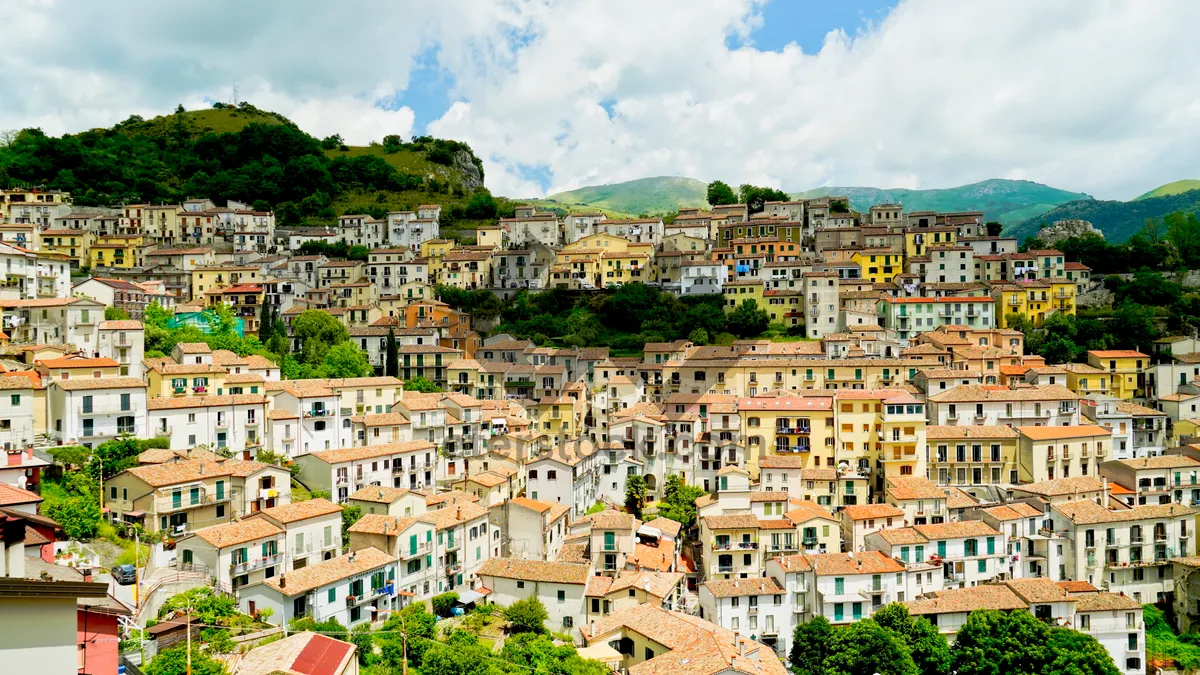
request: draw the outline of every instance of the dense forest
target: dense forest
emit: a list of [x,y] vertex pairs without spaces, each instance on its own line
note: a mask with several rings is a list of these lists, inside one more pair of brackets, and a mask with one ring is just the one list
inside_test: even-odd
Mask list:
[[1160,220],[1173,212],[1194,213],[1200,211],[1200,189],[1176,194],[1128,201],[1077,200],[1063,204],[1014,226],[1004,234],[1022,239],[1036,235],[1042,227],[1059,220],[1086,220],[1102,231],[1108,240],[1117,243],[1124,242],[1140,232],[1146,220]]
[[198,125],[191,114],[182,112],[148,122],[136,115],[111,128],[53,137],[37,129],[22,129],[0,146],[0,185],[37,185],[71,192],[77,206],[111,206],[127,203],[175,203],[188,198],[209,197],[219,204],[235,199],[261,210],[275,210],[280,225],[296,224],[309,219],[328,221],[336,217],[333,201],[347,194],[398,192],[424,190],[465,199],[471,197],[463,185],[422,172],[400,170],[385,157],[393,153],[413,154],[422,160],[413,167],[467,162],[482,182],[482,164],[465,143],[424,137],[405,142],[396,135],[383,138],[382,153],[338,154],[337,150],[349,150],[336,135],[319,141],[285,119],[245,104],[229,114],[244,118],[226,132]]

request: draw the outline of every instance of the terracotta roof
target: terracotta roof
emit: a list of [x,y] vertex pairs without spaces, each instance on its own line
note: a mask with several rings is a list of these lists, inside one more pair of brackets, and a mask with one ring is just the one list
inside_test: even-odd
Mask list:
[[864,520],[894,518],[904,518],[905,512],[901,509],[891,504],[863,504],[861,505],[850,505],[843,508],[843,513],[852,520]]
[[636,527],[636,518],[631,514],[621,512],[610,509],[605,510],[594,514],[583,516],[579,521],[586,521],[590,522],[593,529],[606,530],[630,530]]
[[702,518],[709,529],[758,529],[758,521],[757,517],[751,514],[735,514],[733,515],[721,515],[707,516]]
[[865,551],[856,553],[831,553],[811,555],[807,556],[810,564],[818,576],[866,574],[880,574],[900,572],[905,571],[905,566],[901,563],[879,551]]
[[338,675],[347,671],[347,667],[354,658],[355,645],[320,634],[311,632],[302,632],[255,648],[242,655],[236,666],[236,675],[276,675],[281,672],[290,675]]
[[933,598],[910,601],[905,603],[912,615],[924,615],[948,613],[968,613],[976,609],[989,610],[1003,610],[1028,609],[1028,604],[1019,597],[1015,591],[1003,584],[985,584],[972,587],[939,591]]
[[172,461],[159,464],[150,464],[130,468],[126,471],[153,487],[159,487],[197,481],[207,478],[225,476],[246,476],[271,466],[260,462],[228,459],[215,461],[203,460]]
[[886,491],[889,496],[897,500],[946,499],[946,493],[931,481],[921,476],[895,476],[887,479],[887,487]]
[[284,531],[268,521],[258,518],[252,518],[241,521],[194,530],[194,535],[200,538],[219,549],[242,544],[259,539],[282,535]]
[[268,508],[259,512],[279,522],[286,524],[320,516],[342,512],[341,507],[323,498],[317,498]]
[[947,440],[981,438],[987,439],[1000,438],[1018,438],[1018,432],[1010,427],[993,425],[963,426],[930,425],[926,427],[926,440]]
[[0,482],[0,506],[6,506],[33,503],[41,502],[42,498],[37,494],[12,486]]
[[1123,594],[1104,592],[1097,593],[1093,592],[1076,595],[1072,592],[1071,599],[1075,601],[1075,612],[1110,611],[1136,610],[1141,609],[1141,604],[1133,598]]
[[425,440],[412,440],[386,444],[357,447],[351,447],[313,452],[309,455],[328,464],[347,462],[391,455],[402,453],[435,449],[435,444]]
[[988,401],[997,401],[1001,402],[1018,401],[1079,400],[1080,396],[1061,385],[1046,385],[1014,389],[985,385],[963,385],[929,397],[929,401],[937,403],[946,403]]
[[786,589],[780,586],[774,578],[770,577],[706,581],[701,586],[708,589],[714,597],[719,598],[765,595],[781,595],[786,593]]
[[1162,455],[1158,456],[1120,460],[1116,460],[1122,465],[1134,470],[1147,469],[1195,468],[1200,466],[1200,462],[1185,455]]
[[1063,426],[1025,426],[1017,427],[1017,431],[1022,435],[1036,441],[1084,438],[1099,436],[1111,437],[1112,430],[1104,427],[1093,425]]
[[418,520],[431,524],[437,529],[442,530],[454,527],[487,515],[487,509],[474,502],[462,501],[450,504],[442,508],[424,513],[417,517]]
[[679,522],[662,517],[659,517],[644,523],[644,526],[657,529],[673,537],[678,537],[681,530],[682,526]]
[[124,377],[121,378],[79,379],[55,381],[53,384],[66,391],[94,390],[105,389],[125,389],[134,388],[145,389],[147,386],[145,382],[138,378]]
[[348,500],[365,501],[388,504],[394,503],[404,496],[411,494],[418,496],[424,499],[425,495],[422,493],[407,489],[387,486],[367,486],[349,495]]
[[570,563],[511,559],[489,558],[479,569],[476,574],[480,577],[486,576],[545,583],[572,584],[586,585],[591,574],[590,566]]
[[396,536],[418,521],[416,518],[410,517],[401,518],[384,514],[365,514],[346,530],[350,533],[375,534],[389,536]]
[[277,590],[289,597],[299,595],[348,578],[355,575],[364,573],[396,561],[393,557],[371,546],[336,558],[299,569],[295,569],[277,577],[265,580],[264,584]]
[[147,400],[147,410],[154,410],[183,409],[205,407],[220,407],[238,405],[262,405],[266,403],[266,397],[261,394],[239,394],[237,395],[176,397],[168,398],[157,397]]
[[1160,504],[1140,506],[1121,510],[1109,510],[1090,500],[1084,499],[1058,504],[1051,507],[1076,524],[1093,524],[1123,522],[1191,516],[1195,514],[1195,510],[1179,504]]
[[1043,496],[1060,496],[1078,493],[1098,492],[1105,488],[1100,478],[1092,476],[1075,476],[1070,477],[1025,484],[1014,486],[1014,491]]

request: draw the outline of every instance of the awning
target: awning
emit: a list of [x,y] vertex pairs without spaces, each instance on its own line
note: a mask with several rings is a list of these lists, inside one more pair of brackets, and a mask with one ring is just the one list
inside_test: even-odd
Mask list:
[[459,592],[458,604],[466,605],[474,603],[485,597],[485,594],[472,590],[466,590]]

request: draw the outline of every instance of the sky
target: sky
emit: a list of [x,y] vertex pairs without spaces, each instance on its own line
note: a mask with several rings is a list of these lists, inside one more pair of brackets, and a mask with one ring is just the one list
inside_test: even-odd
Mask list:
[[991,178],[1027,179],[1107,199],[1128,199],[1169,181],[1200,176],[1200,43],[1190,33],[1200,21],[1200,3],[1187,0],[975,0],[340,0],[207,0],[201,3],[158,3],[147,0],[7,0],[6,38],[0,44],[0,129],[39,127],[53,135],[109,125],[136,114],[148,117],[229,100],[236,84],[240,99],[283,114],[317,137],[340,133],[349,144],[364,144],[392,133],[450,138],[468,142],[484,162],[487,186],[501,196],[535,197],[584,186],[664,174],[768,185],[794,191],[829,185],[919,188],[951,187]]

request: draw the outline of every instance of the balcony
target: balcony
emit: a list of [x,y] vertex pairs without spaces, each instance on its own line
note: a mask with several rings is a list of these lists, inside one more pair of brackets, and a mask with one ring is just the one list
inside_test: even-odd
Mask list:
[[280,564],[284,561],[285,556],[284,553],[276,553],[276,554],[260,557],[239,563],[235,562],[230,565],[230,576],[238,576],[244,574],[250,571]]
[[189,494],[182,494],[180,498],[166,497],[155,498],[155,512],[160,513],[203,507],[230,501],[231,497],[229,491],[222,494],[199,494],[194,498]]
[[776,434],[811,434],[811,426],[796,426],[794,427],[778,426],[776,428]]
[[419,557],[431,553],[431,542],[419,542],[416,548],[407,547],[403,547],[400,552],[400,557],[406,560]]
[[80,404],[77,409],[79,415],[84,416],[114,415],[131,414],[134,412],[132,406],[124,407],[117,401],[110,402],[100,401],[88,405]]
[[304,418],[319,418],[331,416],[333,415],[333,409],[315,408],[305,411],[304,412]]
[[715,542],[711,545],[713,550],[757,550],[759,546],[758,542],[752,541],[750,542]]
[[719,565],[717,569],[718,573],[725,574],[733,573],[733,569],[732,565]]
[[447,552],[455,551],[461,548],[462,542],[461,538],[457,539],[448,540],[444,550]]

